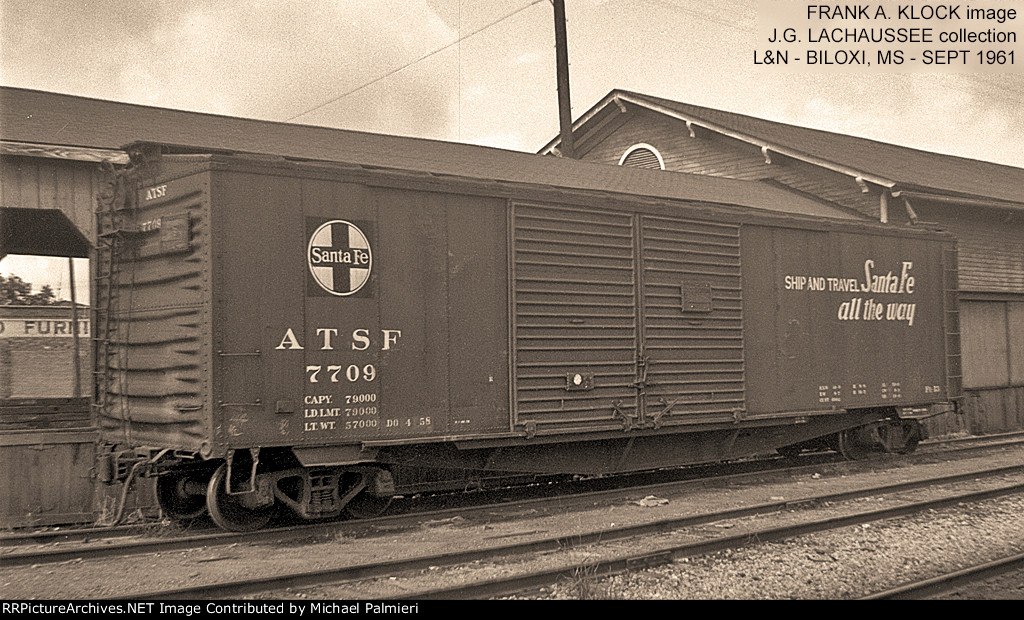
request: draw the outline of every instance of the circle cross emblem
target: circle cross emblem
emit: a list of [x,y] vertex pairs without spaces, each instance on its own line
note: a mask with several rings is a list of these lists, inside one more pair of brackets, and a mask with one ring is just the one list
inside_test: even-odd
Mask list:
[[348,221],[340,220],[331,220],[319,226],[311,236],[307,250],[307,260],[311,274],[319,286],[332,295],[341,296],[352,295],[361,289],[369,279],[372,266],[372,256],[368,239],[361,229]]

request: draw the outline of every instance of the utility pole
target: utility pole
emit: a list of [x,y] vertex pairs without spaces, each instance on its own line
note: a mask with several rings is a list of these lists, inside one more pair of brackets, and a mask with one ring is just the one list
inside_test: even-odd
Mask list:
[[572,117],[570,99],[568,59],[565,11],[564,0],[553,0],[555,23],[556,53],[557,78],[560,130],[560,140],[559,150],[563,157],[575,158],[575,152],[572,131]]
[[73,389],[73,394],[74,398],[80,398],[82,395],[80,357],[79,327],[77,301],[75,287],[75,276],[73,258],[69,256],[68,261],[70,285],[71,303],[71,317],[73,341],[73,355],[72,366],[74,374]]

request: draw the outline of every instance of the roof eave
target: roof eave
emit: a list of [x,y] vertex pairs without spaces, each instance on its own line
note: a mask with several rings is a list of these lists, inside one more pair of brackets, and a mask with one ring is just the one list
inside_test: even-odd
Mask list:
[[893,197],[918,200],[963,206],[990,208],[1017,211],[1024,211],[1024,203],[971,196],[935,192],[925,188],[905,189],[892,192]]
[[[624,112],[626,107],[619,101],[620,91],[613,90],[574,122],[571,129],[574,133],[583,126],[587,124],[602,112],[609,105],[614,103],[619,107],[620,111]],[[558,146],[561,142],[561,136],[557,136],[543,146],[537,153],[543,155],[552,153]]]
[[[608,106],[614,103],[623,111],[625,102],[683,121],[691,131],[694,126],[751,144],[762,150],[766,157],[773,153],[793,158],[849,176],[860,184],[869,183],[892,190],[897,185],[896,181],[871,173],[849,167],[745,134],[691,115],[687,115],[624,91],[614,90],[582,116],[573,125],[574,132],[597,116]],[[548,154],[554,151],[560,143],[560,137],[556,137],[539,150],[538,154]]]
[[7,140],[0,140],[0,155],[9,155],[93,162],[101,163],[106,162],[125,166],[129,161],[127,153],[121,150],[61,145],[53,144],[30,143]]

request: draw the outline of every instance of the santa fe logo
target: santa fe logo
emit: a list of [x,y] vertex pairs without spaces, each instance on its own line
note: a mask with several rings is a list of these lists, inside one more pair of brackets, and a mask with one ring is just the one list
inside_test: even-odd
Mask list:
[[347,296],[355,293],[363,287],[369,279],[372,265],[372,258],[368,240],[362,231],[352,223],[341,220],[331,220],[319,226],[310,238],[307,253],[307,259],[311,273],[318,284],[326,291],[337,296]]

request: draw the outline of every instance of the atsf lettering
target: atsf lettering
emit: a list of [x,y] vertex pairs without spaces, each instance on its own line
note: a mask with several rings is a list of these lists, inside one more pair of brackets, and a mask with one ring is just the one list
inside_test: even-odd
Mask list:
[[146,189],[145,200],[147,201],[156,199],[166,197],[167,191],[167,185],[165,184]]
[[[375,341],[371,336],[371,331],[367,329],[356,329],[351,334],[348,348],[338,342],[339,330],[335,328],[316,328],[315,332],[319,340],[320,350],[335,350],[339,346],[343,349],[355,351],[368,351],[372,346],[376,346],[381,350],[385,351],[394,349],[402,335],[402,330],[380,329],[380,341]],[[275,350],[303,350],[304,348],[291,328],[289,327]]]

